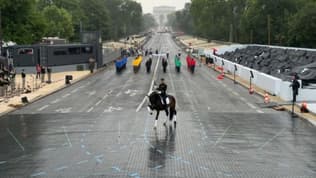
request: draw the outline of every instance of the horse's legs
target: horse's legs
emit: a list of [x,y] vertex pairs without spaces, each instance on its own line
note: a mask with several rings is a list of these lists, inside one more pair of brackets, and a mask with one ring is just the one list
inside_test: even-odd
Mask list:
[[159,111],[157,111],[157,112],[154,125],[154,129],[158,128],[157,127],[157,123],[159,115]]
[[176,127],[177,113],[177,112],[174,108],[174,127]]

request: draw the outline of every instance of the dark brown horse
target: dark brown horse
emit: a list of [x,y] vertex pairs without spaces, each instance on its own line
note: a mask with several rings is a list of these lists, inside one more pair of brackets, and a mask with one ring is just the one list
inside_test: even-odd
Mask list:
[[[149,97],[149,101],[148,110],[152,115],[152,111],[155,110],[157,111],[156,115],[154,128],[158,127],[157,126],[157,123],[160,111],[165,110],[165,107],[162,101],[161,97],[158,92],[154,91],[147,97]],[[169,101],[169,102],[167,105],[169,113],[169,121],[172,121],[174,116],[174,125],[176,128],[176,116],[177,112],[175,108],[176,106],[176,101],[174,97],[172,95],[168,95]],[[168,116],[168,112],[166,112],[167,118]],[[165,126],[166,124],[167,119],[164,123]]]

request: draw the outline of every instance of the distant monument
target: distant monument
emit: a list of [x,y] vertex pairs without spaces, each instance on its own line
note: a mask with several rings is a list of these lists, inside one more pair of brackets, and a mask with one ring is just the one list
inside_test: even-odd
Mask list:
[[167,21],[167,15],[176,11],[176,7],[168,6],[158,6],[153,8],[153,14],[157,23],[161,26],[163,26]]

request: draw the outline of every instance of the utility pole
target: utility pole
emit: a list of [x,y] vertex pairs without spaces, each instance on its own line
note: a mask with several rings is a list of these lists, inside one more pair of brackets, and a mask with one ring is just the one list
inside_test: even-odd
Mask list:
[[272,44],[271,43],[271,17],[269,14],[267,17],[267,22],[268,36],[268,45]]
[[229,38],[229,42],[233,42],[233,24],[230,24],[230,31]]
[[253,30],[251,28],[250,35],[250,44],[254,43],[253,42]]

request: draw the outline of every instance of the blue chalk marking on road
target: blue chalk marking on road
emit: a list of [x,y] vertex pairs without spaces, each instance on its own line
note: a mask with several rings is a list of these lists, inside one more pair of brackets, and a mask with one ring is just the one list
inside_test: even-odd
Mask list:
[[68,166],[63,166],[55,169],[57,170],[55,171],[60,171],[64,170],[68,168]]
[[44,175],[48,174],[45,172],[37,172],[39,173],[35,173],[31,175],[31,177],[35,177]]
[[87,156],[88,155],[90,155],[92,154],[88,151],[86,151]]
[[128,175],[131,177],[135,177],[140,175],[137,173],[132,173]]
[[7,163],[7,161],[0,161],[0,165],[3,164]]
[[193,152],[193,150],[191,150],[187,153],[192,154]]
[[121,169],[118,167],[112,167],[112,169],[113,169],[117,172],[121,172]]
[[81,145],[81,148],[84,149],[85,147],[85,145]]
[[80,161],[76,163],[78,165],[83,164],[88,162],[88,160],[82,160],[84,161]]
[[159,169],[163,167],[162,165],[159,165],[153,168],[154,169]]

